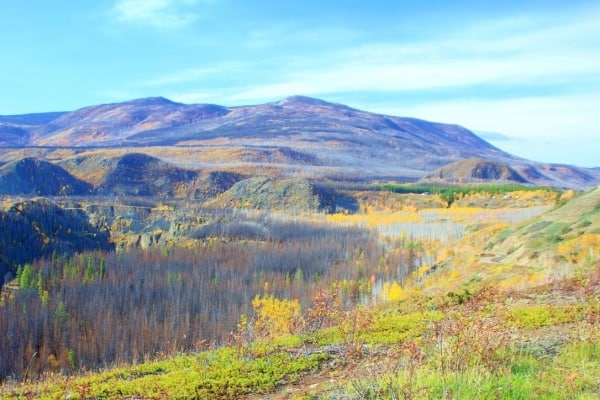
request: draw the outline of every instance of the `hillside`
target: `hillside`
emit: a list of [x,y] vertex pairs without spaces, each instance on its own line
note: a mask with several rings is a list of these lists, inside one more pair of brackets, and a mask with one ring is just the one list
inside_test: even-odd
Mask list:
[[88,183],[78,179],[59,166],[40,159],[30,158],[24,158],[18,161],[8,163],[0,167],[0,194],[9,195],[55,196],[60,195],[89,195],[92,191],[92,186]]
[[499,162],[495,162],[479,159],[468,159],[458,161],[439,168],[423,177],[420,181],[443,184],[470,183],[496,181],[518,183],[522,184],[527,182],[527,180],[507,164]]
[[267,177],[256,177],[246,179],[236,183],[229,189],[221,194],[214,200],[208,203],[212,206],[222,207],[245,208],[277,211],[289,214],[295,214],[313,212],[333,212],[339,209],[344,209],[350,211],[356,211],[358,207],[356,201],[350,197],[341,195],[332,190],[314,184],[302,179],[275,179]]
[[[290,177],[362,181],[375,179],[397,181],[416,180],[438,168],[456,161],[475,158],[507,164],[525,179],[535,184],[577,188],[588,188],[600,183],[600,170],[547,164],[520,159],[496,148],[463,127],[408,118],[376,114],[359,110],[343,105],[300,96],[294,96],[272,103],[235,107],[205,104],[187,105],[160,98],[151,98],[88,107],[71,112],[43,115],[38,118],[23,116],[2,117],[4,122],[0,122],[0,144],[6,147],[31,148],[52,160],[65,149],[86,151],[90,158],[94,153],[126,149],[167,158],[172,162],[187,166],[232,170],[239,173],[263,174],[267,172]],[[14,156],[7,150],[0,161],[14,160]]]
[[105,230],[91,225],[88,216],[83,212],[76,210],[67,210],[43,199],[19,202],[6,211],[0,211],[0,266],[0,287],[8,276],[14,277],[16,270],[16,266],[31,262],[41,257],[49,257],[54,254],[58,255],[72,254],[86,250],[108,250],[114,247],[109,241],[109,233]]
[[130,153],[113,160],[112,164],[96,188],[98,194],[112,194],[169,197],[174,196],[178,189],[196,178],[197,172],[182,169],[151,156],[139,153]]
[[487,246],[487,251],[497,254],[497,262],[508,262],[542,268],[546,268],[550,265],[559,266],[558,271],[564,273],[563,269],[570,270],[590,257],[594,258],[594,248],[600,244],[600,188],[596,188],[568,201],[551,211],[515,229],[506,231],[491,240]]

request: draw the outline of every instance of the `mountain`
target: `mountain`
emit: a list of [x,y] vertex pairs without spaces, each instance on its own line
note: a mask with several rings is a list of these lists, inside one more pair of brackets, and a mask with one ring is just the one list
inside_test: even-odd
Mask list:
[[468,159],[458,161],[439,168],[423,177],[420,181],[428,182],[451,183],[463,183],[487,181],[496,181],[517,183],[521,184],[529,182],[525,178],[507,164],[505,163],[489,161],[482,159]]
[[8,163],[0,167],[0,194],[13,195],[85,195],[92,193],[92,186],[88,183],[78,179],[61,167],[43,160],[28,157],[15,162]]
[[31,143],[30,130],[34,130],[33,126],[43,125],[49,123],[65,113],[59,112],[50,112],[48,113],[42,113],[18,115],[0,116],[0,147],[15,147],[25,146]]
[[27,126],[46,124],[66,113],[64,112],[48,112],[46,113],[37,113],[17,115],[12,115],[4,116],[0,115],[0,124],[26,125]]
[[[72,112],[24,117],[14,116],[0,118],[0,146],[24,148],[35,146],[47,153],[59,148],[68,148],[80,151],[87,150],[87,157],[95,157],[93,151],[137,148],[136,152],[145,153],[190,167],[257,175],[266,173],[289,177],[360,181],[376,179],[398,181],[416,180],[439,168],[460,160],[479,159],[506,164],[529,182],[535,184],[577,188],[588,188],[600,183],[600,170],[534,162],[516,157],[493,146],[470,131],[460,126],[366,112],[343,105],[301,96],[293,96],[279,101],[265,104],[234,107],[206,104],[187,105],[159,97],[87,107]],[[0,161],[8,161],[8,153]]]
[[92,146],[121,145],[123,141],[140,132],[152,131],[189,125],[205,119],[212,119],[228,112],[224,107],[209,105],[187,105],[176,103],[161,97],[141,99],[121,103],[87,107],[76,111],[64,114],[46,124],[40,125],[32,130],[32,142],[37,145],[44,146],[70,146],[85,147]]

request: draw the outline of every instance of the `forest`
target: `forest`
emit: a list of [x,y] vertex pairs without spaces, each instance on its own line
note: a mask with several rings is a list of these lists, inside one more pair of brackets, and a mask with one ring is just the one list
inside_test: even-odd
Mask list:
[[355,227],[336,227],[329,224],[302,222],[260,215],[252,217],[241,214],[232,219],[231,215],[202,226],[193,233],[197,245],[188,248],[177,246],[171,248],[86,251],[64,256],[57,249],[48,257],[21,265],[16,273],[19,290],[11,291],[0,304],[0,336],[6,338],[0,344],[0,380],[33,378],[52,371],[70,373],[81,370],[92,370],[122,363],[138,363],[161,355],[194,352],[206,347],[225,344],[243,316],[252,314],[251,301],[258,295],[270,295],[283,299],[295,299],[306,310],[316,289],[338,285],[341,303],[348,308],[370,298],[372,284],[383,279],[399,279],[419,265],[416,251],[393,254],[394,271],[383,270],[385,250],[374,231]]

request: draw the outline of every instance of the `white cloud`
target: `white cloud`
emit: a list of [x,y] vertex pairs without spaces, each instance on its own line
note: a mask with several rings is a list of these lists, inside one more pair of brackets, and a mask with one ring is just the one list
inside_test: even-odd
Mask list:
[[[148,87],[195,81],[202,85],[203,93],[211,83],[208,75],[214,71],[223,73],[223,65],[232,64],[245,65],[235,71],[250,84],[219,89],[233,93],[229,100],[234,103],[270,100],[296,94],[321,96],[339,93],[368,92],[397,93],[400,97],[403,92],[460,88],[479,85],[491,85],[500,88],[507,85],[554,87],[600,75],[600,25],[596,22],[600,17],[600,8],[594,8],[563,15],[530,15],[501,20],[482,21],[442,36],[439,32],[424,42],[364,42],[354,33],[342,28],[330,27],[326,29],[298,29],[277,25],[247,34],[246,46],[271,46],[273,41],[279,43],[279,48],[290,48],[271,56],[263,54],[244,60],[223,60],[210,64],[204,63],[202,68],[193,67],[145,82]],[[165,0],[152,0],[150,9],[164,8],[173,2]],[[300,42],[312,49],[308,53],[298,54],[292,44]],[[335,39],[331,47],[322,44],[331,42],[331,36]],[[492,94],[482,93],[484,98]]]
[[448,39],[406,44],[385,43],[365,44],[348,50],[324,51],[305,64],[292,60],[278,59],[271,62],[273,72],[270,82],[262,82],[240,90],[235,100],[258,98],[262,99],[289,95],[291,90],[318,95],[339,92],[366,91],[397,92],[461,87],[484,84],[505,85],[552,85],[600,74],[600,25],[596,23],[600,12],[592,12],[585,16],[564,16],[563,25],[554,25],[554,18],[534,22],[490,22],[470,28]]
[[435,102],[419,104],[412,106],[393,106],[387,105],[377,108],[378,112],[396,115],[404,115],[431,120],[435,120],[461,124],[471,129],[500,132],[507,136],[514,138],[533,138],[537,140],[559,138],[564,136],[566,131],[573,137],[587,138],[591,139],[597,137],[600,130],[600,122],[597,116],[597,106],[600,102],[600,93],[588,94],[539,97],[528,97],[513,99],[497,100],[493,99],[483,100],[453,100],[445,102]]
[[192,7],[198,2],[195,0],[120,0],[114,5],[114,10],[117,20],[126,23],[145,25],[162,29],[178,27],[188,24],[197,19],[198,15],[192,11]]

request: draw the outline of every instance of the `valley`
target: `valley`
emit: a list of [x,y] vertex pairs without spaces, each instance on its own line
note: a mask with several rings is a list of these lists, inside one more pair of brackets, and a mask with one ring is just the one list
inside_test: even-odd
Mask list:
[[253,106],[186,105],[158,97],[89,107],[71,112],[0,117],[0,285],[0,380],[0,398],[140,398],[263,399],[596,398],[600,391],[600,170],[542,163],[518,158],[493,147],[463,127],[371,113],[296,95],[277,102]]

